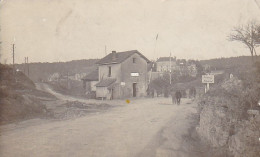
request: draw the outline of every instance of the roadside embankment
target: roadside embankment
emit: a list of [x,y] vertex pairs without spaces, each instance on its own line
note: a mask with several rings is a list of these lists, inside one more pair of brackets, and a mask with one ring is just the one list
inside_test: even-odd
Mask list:
[[[223,156],[248,157],[253,157],[260,156],[260,140],[259,142],[260,134],[260,122],[259,107],[257,107],[257,102],[259,98],[259,90],[258,86],[250,88],[244,86],[242,81],[236,78],[232,78],[224,82],[219,86],[212,89],[206,94],[204,95],[199,104],[200,121],[197,130],[202,139],[209,143],[212,148],[220,150],[217,152],[221,152]],[[248,111],[253,110],[253,114]]]
[[16,71],[14,72],[12,68],[7,65],[0,64],[0,124],[5,124],[24,120],[38,117],[45,116],[47,112],[45,104],[42,103],[42,100],[48,101],[51,100],[56,100],[56,97],[46,92],[41,91],[36,89],[35,84],[25,75],[20,71]]

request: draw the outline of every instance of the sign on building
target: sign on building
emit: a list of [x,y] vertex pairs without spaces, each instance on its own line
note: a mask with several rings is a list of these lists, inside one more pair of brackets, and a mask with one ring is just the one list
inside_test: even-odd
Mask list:
[[121,82],[121,86],[125,86],[125,82]]
[[210,83],[214,83],[214,75],[202,75],[202,83],[208,83],[206,84]]
[[131,73],[131,76],[135,76],[135,77],[140,75],[138,74],[140,73]]

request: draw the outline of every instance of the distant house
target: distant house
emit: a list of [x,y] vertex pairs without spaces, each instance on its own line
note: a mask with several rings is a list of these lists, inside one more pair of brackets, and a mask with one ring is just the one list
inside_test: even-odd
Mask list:
[[156,62],[157,72],[170,72],[171,68],[172,70],[175,69],[176,65],[176,57],[172,58],[174,57],[160,57]]
[[96,85],[96,98],[108,99],[112,99],[132,97],[138,97],[145,96],[146,94],[148,78],[147,71],[147,65],[150,61],[146,57],[136,50],[131,50],[133,51],[117,52],[113,51],[109,54],[97,62],[98,66],[98,81],[99,81]]
[[48,81],[52,82],[53,81],[58,81],[60,79],[61,75],[59,73],[55,73],[53,74],[48,77]]
[[96,91],[96,85],[98,82],[98,69],[97,69],[93,71],[81,79],[83,82],[83,88],[85,89],[86,93]]

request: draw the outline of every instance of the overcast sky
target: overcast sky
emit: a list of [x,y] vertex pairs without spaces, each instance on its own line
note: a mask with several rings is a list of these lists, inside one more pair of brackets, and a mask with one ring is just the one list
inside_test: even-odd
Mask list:
[[[24,57],[28,56],[30,62],[44,62],[67,61],[81,59],[100,58],[105,56],[105,44],[109,53],[113,50],[118,52],[136,49],[143,53],[147,58],[152,59],[162,56],[169,56],[170,52],[178,58],[193,59],[205,59],[245,55],[249,55],[249,52],[242,44],[228,41],[227,38],[234,26],[244,24],[251,20],[260,20],[260,10],[256,2],[260,4],[260,0],[7,0],[2,0],[0,5],[1,42],[1,51],[3,54],[1,57],[1,62],[7,61],[7,63],[12,63],[12,44],[15,43],[15,61],[19,63],[24,62]],[[158,39],[156,44],[156,36],[158,33]],[[257,49],[259,55],[260,49]]]

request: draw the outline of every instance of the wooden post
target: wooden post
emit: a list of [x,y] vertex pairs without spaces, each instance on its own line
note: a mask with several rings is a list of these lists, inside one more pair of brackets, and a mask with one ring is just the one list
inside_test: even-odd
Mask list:
[[13,75],[15,75],[15,64],[14,66],[15,60],[15,53],[14,52],[15,44],[11,45],[13,46]]
[[170,86],[171,84],[171,52],[170,54]]

